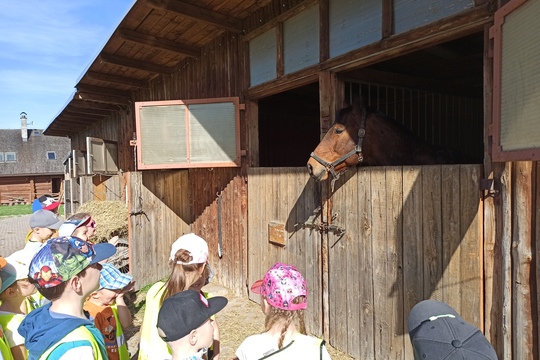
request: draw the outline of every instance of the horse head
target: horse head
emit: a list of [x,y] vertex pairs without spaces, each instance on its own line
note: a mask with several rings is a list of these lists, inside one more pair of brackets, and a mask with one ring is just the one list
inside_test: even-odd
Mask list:
[[328,179],[329,174],[332,175],[334,182],[345,171],[363,161],[362,142],[365,134],[366,111],[359,101],[354,104],[339,111],[334,125],[330,128],[314,151],[311,154],[307,164],[308,171],[311,177],[318,181],[322,181]]

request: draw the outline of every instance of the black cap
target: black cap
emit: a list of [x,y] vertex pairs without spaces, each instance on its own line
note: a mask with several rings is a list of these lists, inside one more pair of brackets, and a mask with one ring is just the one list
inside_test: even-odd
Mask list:
[[176,294],[166,299],[163,303],[158,315],[157,327],[164,333],[163,340],[168,342],[175,341],[182,338],[205,323],[209,318],[224,308],[229,301],[224,297],[218,296],[207,299],[199,292],[192,290],[187,290]]
[[489,360],[497,360],[497,354],[489,342],[478,328],[468,323],[453,309],[445,303],[434,300],[424,300],[415,305],[408,316],[408,325],[409,333],[414,352],[415,359],[443,359],[447,360],[456,359]]

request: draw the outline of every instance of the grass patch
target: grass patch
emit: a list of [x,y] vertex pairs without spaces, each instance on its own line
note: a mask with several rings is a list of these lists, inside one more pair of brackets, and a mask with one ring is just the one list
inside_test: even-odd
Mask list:
[[[32,214],[32,205],[30,204],[15,204],[17,205],[13,205],[7,206],[8,205],[0,206],[0,217],[11,216],[19,216]],[[58,212],[61,215],[65,214],[64,213],[64,205],[61,205]]]

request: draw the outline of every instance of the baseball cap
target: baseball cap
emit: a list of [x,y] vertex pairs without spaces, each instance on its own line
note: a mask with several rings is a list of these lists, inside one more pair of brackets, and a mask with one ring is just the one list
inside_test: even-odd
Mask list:
[[208,258],[208,245],[206,241],[200,237],[192,233],[191,233],[180,236],[171,246],[170,258],[171,262],[175,260],[175,256],[178,250],[183,249],[189,251],[192,257],[192,260],[188,262],[183,262],[179,261],[176,263],[184,265],[195,264],[199,264],[207,262]]
[[467,322],[450,306],[440,301],[430,299],[422,301],[415,305],[410,312],[408,319],[409,334],[413,348],[415,359],[443,359],[447,360],[458,359],[487,360],[498,360],[496,352],[480,330]]
[[64,202],[59,202],[54,199],[51,195],[46,194],[33,201],[32,206],[32,211],[34,212],[42,209],[51,211],[54,210],[60,206]]
[[3,292],[17,280],[17,270],[14,265],[5,259],[6,260],[6,264],[0,270],[0,277],[1,281],[0,292],[1,294]]
[[75,230],[79,227],[83,226],[90,222],[91,218],[92,217],[88,216],[81,219],[69,219],[64,222],[60,227],[58,233],[59,237],[68,237],[72,235]]
[[37,282],[36,286],[43,288],[50,288],[58,285],[63,282],[68,280],[89,266],[93,264],[106,259],[115,254],[116,250],[114,245],[107,243],[93,244],[75,237],[52,238],[36,253],[31,262],[28,276],[32,277]]
[[46,228],[55,230],[59,229],[63,222],[59,219],[57,215],[50,211],[46,210],[38,210],[34,212],[30,218],[30,228]]
[[106,288],[104,289],[117,290],[122,289],[128,285],[131,281],[133,277],[132,275],[123,273],[119,271],[116,267],[108,263],[103,263],[102,268],[100,272],[100,289]]
[[184,337],[205,323],[209,318],[217,313],[225,307],[228,301],[225,297],[218,296],[207,299],[199,292],[192,290],[187,290],[176,294],[164,300],[158,315],[157,327],[164,333],[163,340],[168,342],[175,341]]
[[[307,284],[304,278],[295,266],[277,262],[267,271],[263,279],[255,282],[251,287],[252,292],[262,295],[271,306],[286,310],[299,310],[307,308]],[[297,296],[306,296],[306,301],[294,305],[293,301]]]

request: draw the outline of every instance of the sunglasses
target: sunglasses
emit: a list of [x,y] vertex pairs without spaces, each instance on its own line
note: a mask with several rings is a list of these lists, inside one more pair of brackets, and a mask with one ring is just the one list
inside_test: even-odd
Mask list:
[[96,228],[97,226],[96,222],[93,220],[91,220],[89,224],[88,223],[87,227]]

